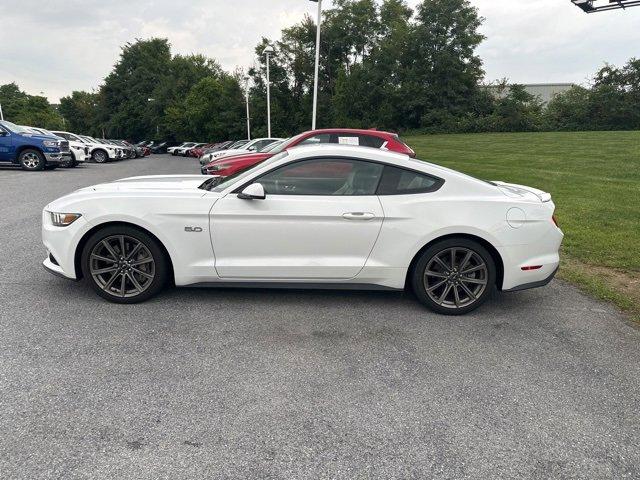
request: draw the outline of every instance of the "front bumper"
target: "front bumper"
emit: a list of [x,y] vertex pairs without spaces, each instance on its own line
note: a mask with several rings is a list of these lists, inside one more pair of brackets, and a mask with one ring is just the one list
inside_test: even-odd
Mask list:
[[81,148],[72,148],[73,158],[74,156],[75,161],[79,163],[83,163],[87,161],[88,157],[87,151],[85,149]]
[[56,164],[67,161],[71,158],[71,153],[69,152],[66,152],[62,153],[44,153],[45,160],[47,164],[53,163]]
[[49,212],[46,207],[42,214],[42,240],[47,252],[47,257],[42,264],[48,272],[73,280],[79,278],[79,272],[76,271],[75,258],[75,253],[78,245],[82,237],[92,228],[83,215],[70,225],[66,227],[57,227],[52,224]]
[[78,279],[74,278],[68,276],[59,265],[55,264],[50,253],[45,259],[42,264],[43,268],[48,272],[56,276],[69,280],[76,281],[77,283]]

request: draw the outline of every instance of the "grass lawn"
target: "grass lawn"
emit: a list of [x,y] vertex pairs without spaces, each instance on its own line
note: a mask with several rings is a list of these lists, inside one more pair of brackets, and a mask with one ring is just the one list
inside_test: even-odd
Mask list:
[[499,180],[536,187],[551,193],[557,208],[556,213],[561,227],[565,234],[562,276],[576,283],[595,295],[614,302],[640,318],[640,131],[627,132],[593,132],[439,135],[405,136],[404,140],[416,150],[419,158],[459,170],[477,177],[489,180]]

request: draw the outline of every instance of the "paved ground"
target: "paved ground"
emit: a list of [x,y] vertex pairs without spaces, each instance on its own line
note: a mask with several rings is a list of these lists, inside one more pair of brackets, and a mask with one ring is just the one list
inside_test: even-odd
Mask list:
[[537,291],[498,295],[475,315],[455,319],[438,316],[420,307],[410,296],[392,293],[305,292],[250,290],[174,290],[142,306],[117,306],[100,301],[86,287],[48,275],[41,267],[40,208],[65,192],[100,181],[147,173],[198,172],[195,160],[158,156],[146,159],[42,173],[0,170],[0,471],[0,478],[142,478],[146,479],[209,478],[640,478],[640,331],[610,307],[593,300],[560,281]]

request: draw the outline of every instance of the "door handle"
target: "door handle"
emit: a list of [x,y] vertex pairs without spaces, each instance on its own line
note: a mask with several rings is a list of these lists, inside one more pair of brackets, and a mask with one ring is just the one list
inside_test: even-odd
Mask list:
[[371,220],[375,218],[375,214],[374,213],[366,212],[351,212],[347,213],[344,213],[342,217],[348,220],[361,220],[365,221],[367,220]]

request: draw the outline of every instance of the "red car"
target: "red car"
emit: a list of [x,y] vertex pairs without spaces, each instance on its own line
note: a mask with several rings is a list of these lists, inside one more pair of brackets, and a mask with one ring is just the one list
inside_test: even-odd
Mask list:
[[285,150],[298,146],[328,143],[329,144],[342,144],[362,146],[383,149],[400,153],[415,157],[415,152],[394,133],[372,130],[342,129],[325,129],[305,132],[289,139],[264,152],[252,153],[226,157],[216,160],[202,167],[202,173],[206,175],[214,175],[225,177],[239,172],[255,165]]
[[218,143],[210,143],[199,147],[193,148],[187,152],[189,156],[197,158],[199,158],[203,155],[204,151],[204,150],[215,147],[216,146],[220,144]]

